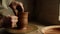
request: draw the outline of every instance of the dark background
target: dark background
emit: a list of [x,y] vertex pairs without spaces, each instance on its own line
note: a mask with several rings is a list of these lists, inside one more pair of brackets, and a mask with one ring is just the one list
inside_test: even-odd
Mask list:
[[29,21],[35,21],[40,23],[41,25],[42,23],[47,25],[50,24],[60,24],[58,21],[59,11],[59,0],[18,0],[24,3],[25,8],[29,13]]
[[[58,18],[59,14],[59,0],[16,0],[22,2],[24,5],[25,11],[28,11],[29,13],[29,23],[31,23],[31,22],[35,24],[39,24],[40,26],[40,24],[47,25],[55,25],[59,24],[60,26],[60,23],[58,19],[60,18]],[[0,30],[0,32],[1,34],[5,34],[6,33],[7,34],[11,34],[6,32],[8,31],[4,28]]]
[[[32,22],[30,21],[38,23],[39,24],[49,25],[53,24],[57,25],[55,24],[60,24],[58,21],[60,20],[58,20],[59,12],[59,0],[17,0],[15,1],[19,1],[23,3],[24,5],[25,11],[28,11],[29,13],[29,22]],[[4,9],[4,13],[7,14],[5,11]]]

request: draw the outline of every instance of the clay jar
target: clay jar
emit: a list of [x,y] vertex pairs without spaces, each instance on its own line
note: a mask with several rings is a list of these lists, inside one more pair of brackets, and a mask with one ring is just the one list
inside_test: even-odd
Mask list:
[[18,17],[18,23],[17,24],[20,29],[26,29],[28,25],[28,12],[21,12]]

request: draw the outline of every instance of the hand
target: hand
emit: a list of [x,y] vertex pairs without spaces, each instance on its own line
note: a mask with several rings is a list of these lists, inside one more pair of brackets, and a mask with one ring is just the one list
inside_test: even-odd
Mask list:
[[18,17],[16,16],[11,16],[12,27],[17,27]]
[[15,14],[19,12],[17,11],[21,12],[25,11],[24,10],[23,4],[21,2],[13,1],[15,2],[10,2],[12,3],[8,6],[14,11]]
[[9,16],[11,19],[12,24],[12,28],[17,27],[18,17],[16,16]]

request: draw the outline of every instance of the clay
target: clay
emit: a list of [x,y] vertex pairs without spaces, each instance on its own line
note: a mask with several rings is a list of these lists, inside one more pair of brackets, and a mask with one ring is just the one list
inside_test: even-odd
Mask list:
[[28,12],[21,12],[18,17],[19,17],[17,25],[18,25],[18,28],[26,28],[28,25]]

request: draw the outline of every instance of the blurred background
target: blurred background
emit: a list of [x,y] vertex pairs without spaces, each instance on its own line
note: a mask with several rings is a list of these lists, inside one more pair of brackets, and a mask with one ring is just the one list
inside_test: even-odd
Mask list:
[[59,21],[59,13],[60,15],[59,10],[59,0],[17,0],[23,2],[25,9],[25,10],[29,12],[29,21],[33,21],[39,24],[48,25],[55,25],[60,24]]
[[[57,24],[60,24],[59,22],[59,14],[60,14],[60,12],[59,12],[59,0],[16,0],[16,1],[22,2],[24,6],[25,9],[25,11],[28,11],[29,12],[29,22],[36,22],[37,24],[43,24],[43,25],[57,25]],[[13,12],[8,12],[9,10],[6,10],[5,9],[1,11],[0,9],[0,12],[6,13],[4,15],[8,13],[8,14],[10,13],[12,15]],[[1,0],[0,0],[0,4],[1,4]],[[5,11],[7,11],[7,13]]]
[[[43,26],[42,25],[48,26],[51,25],[60,25],[60,0],[15,0],[21,2],[22,2],[24,6],[25,11],[29,12],[29,16],[28,19],[29,23],[32,23],[38,25],[37,27],[39,28],[37,32],[40,32],[38,34],[40,34],[41,33],[41,29]],[[8,14],[13,15],[14,15],[11,9],[11,8],[8,7],[8,9],[3,8],[2,3],[3,3],[2,0],[0,0],[0,12],[4,15],[10,15]],[[37,34],[37,33],[34,32],[34,34]],[[8,0],[8,1],[9,1],[10,0]],[[6,0],[6,2],[7,2],[7,1]]]

